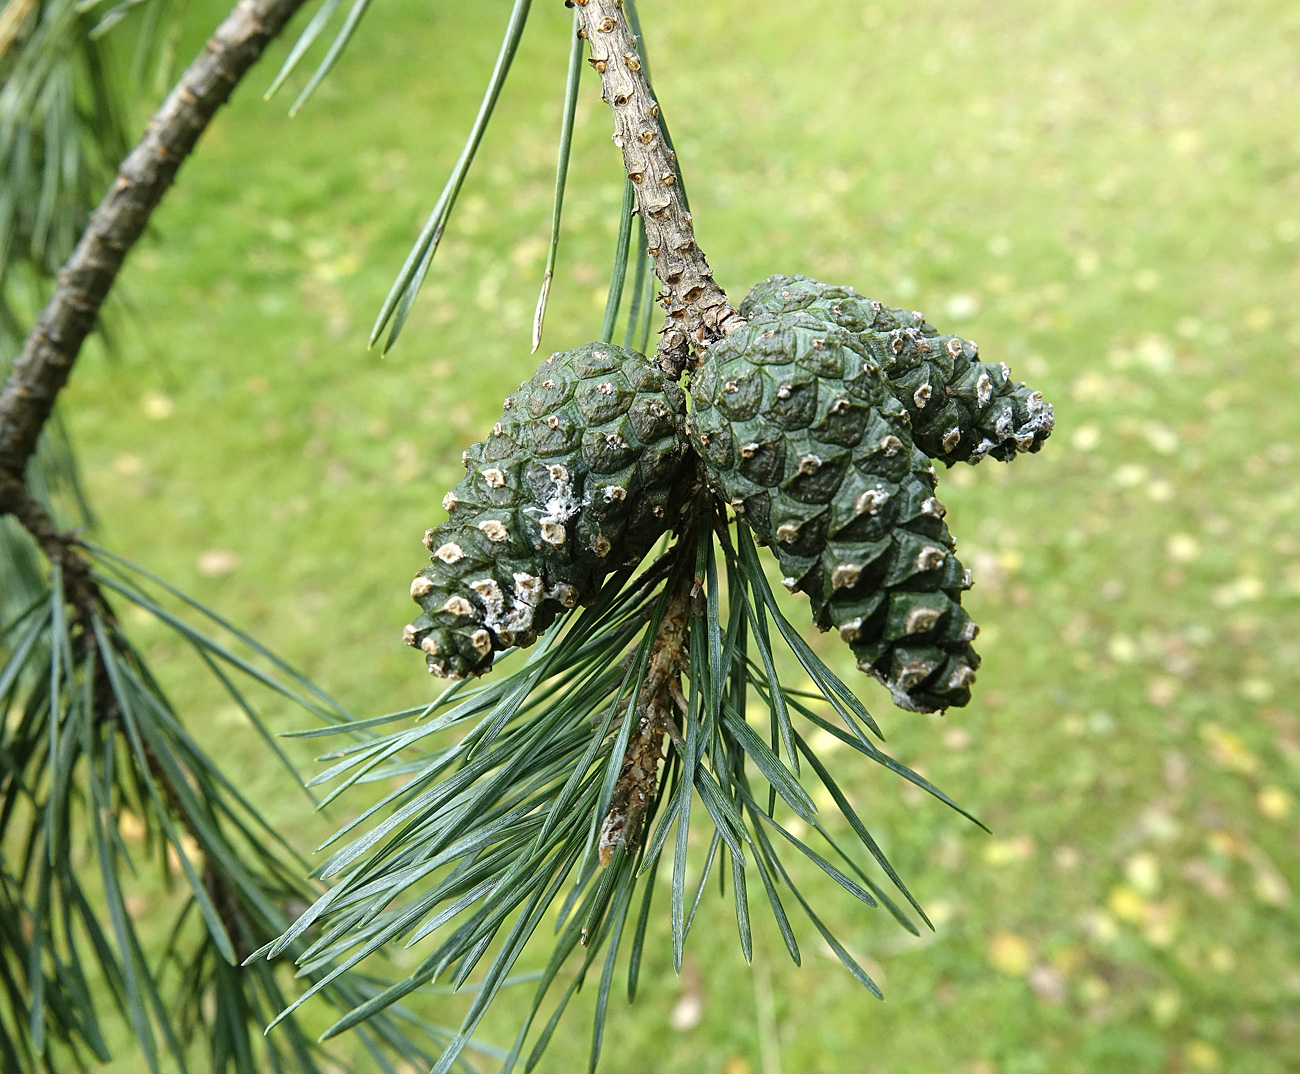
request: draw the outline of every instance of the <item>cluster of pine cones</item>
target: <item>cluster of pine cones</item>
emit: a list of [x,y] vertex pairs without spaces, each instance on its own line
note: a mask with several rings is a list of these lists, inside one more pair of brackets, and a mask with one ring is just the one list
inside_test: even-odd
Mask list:
[[467,476],[443,499],[450,518],[424,535],[432,560],[411,585],[423,613],[406,628],[405,641],[423,650],[432,673],[452,679],[484,673],[498,651],[529,645],[565,610],[593,599],[607,573],[640,560],[679,519],[688,500],[697,495],[698,456],[708,485],[776,554],[788,589],[808,594],[817,626],[837,629],[864,670],[885,683],[902,708],[927,712],[967,703],[979,660],[971,645],[978,629],[959,604],[972,579],[956,557],[930,459],[971,463],[1038,450],[1053,428],[1053,411],[1040,394],[1011,379],[1006,365],[980,363],[975,344],[936,332],[920,314],[885,307],[848,289],[797,276],[773,276],[752,291],[739,308],[747,323],[713,346],[686,394],[642,354],[599,342],[552,355],[508,400],[490,436],[464,453]]

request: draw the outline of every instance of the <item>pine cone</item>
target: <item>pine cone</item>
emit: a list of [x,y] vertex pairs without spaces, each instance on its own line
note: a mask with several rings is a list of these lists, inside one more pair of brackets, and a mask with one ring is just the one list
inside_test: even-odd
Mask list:
[[503,413],[488,439],[472,446],[463,455],[468,474],[442,501],[451,517],[424,535],[434,561],[415,578],[410,592],[425,612],[405,628],[405,641],[424,650],[431,673],[455,679],[489,670],[495,651],[530,645],[564,610],[592,600],[607,573],[642,558],[677,515],[678,477],[686,451],[684,394],[643,355],[602,342],[547,357],[531,380],[505,401]]
[[976,345],[955,336],[940,335],[919,313],[885,307],[847,287],[829,285],[800,275],[775,275],[753,288],[739,308],[745,318],[772,317],[784,324],[810,323],[842,327],[856,334],[887,375],[893,393],[908,410],[913,440],[927,455],[951,465],[956,462],[977,463],[987,456],[1008,462],[1019,452],[1037,452],[1053,429],[1053,407],[1043,401],[1042,394],[1010,379],[1008,365],[980,363]]
[[935,495],[935,471],[910,437],[906,413],[859,333],[809,318],[773,317],[750,305],[751,322],[710,348],[709,359],[690,387],[694,408],[688,422],[691,442],[704,461],[709,480],[764,542],[773,545],[790,591],[802,590],[810,597],[814,620],[822,630],[835,626],[857,655],[859,668],[886,683],[899,707],[925,712],[968,703],[979,659],[970,644],[978,629],[959,605],[970,578],[953,553],[955,544],[943,520],[945,509]]

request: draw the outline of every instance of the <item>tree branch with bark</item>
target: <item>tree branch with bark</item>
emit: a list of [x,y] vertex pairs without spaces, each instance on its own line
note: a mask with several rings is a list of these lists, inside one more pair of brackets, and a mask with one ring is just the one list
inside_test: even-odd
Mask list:
[[[708,348],[744,322],[715,280],[704,251],[696,240],[675,151],[671,148],[641,49],[622,0],[565,0],[578,14],[579,36],[587,40],[591,54],[588,62],[600,76],[603,97],[615,121],[614,144],[620,149],[646,235],[646,248],[662,286],[659,299],[668,314],[656,358],[662,368],[674,378],[704,362]],[[656,795],[663,739],[673,725],[676,698],[682,697],[681,678],[689,662],[689,634],[692,605],[689,584],[684,592],[675,593],[653,646],[649,672],[636,702],[637,727],[624,754],[623,769],[601,830],[600,859],[607,866],[616,847],[636,844],[647,812]],[[697,539],[711,539],[706,526],[701,537],[697,525],[686,523],[675,554],[693,558]]]
[[[639,721],[625,751],[622,769],[601,828],[599,850],[600,864],[608,866],[617,847],[634,848],[641,835],[645,819],[657,794],[664,735],[673,736],[677,723],[673,716],[686,717],[681,680],[688,661],[689,628],[692,611],[692,593],[698,583],[690,572],[682,572],[655,637],[645,678],[638,694],[634,717]],[[693,542],[679,543],[677,555],[683,555],[682,548],[693,553]]]
[[96,210],[84,234],[58,276],[58,286],[29,335],[0,396],[0,470],[20,479],[44,426],[131,248],[141,237],[155,209],[222,104],[305,0],[239,0],[153,116],[143,137],[119,166],[118,176]]
[[588,41],[591,52],[589,62],[601,77],[603,99],[609,105],[615,122],[614,142],[620,150],[646,232],[647,248],[663,287],[659,297],[668,314],[659,349],[659,363],[674,377],[700,361],[709,346],[744,322],[715,281],[706,257],[698,243],[682,188],[676,155],[667,142],[660,120],[660,111],[631,26],[621,0],[566,0],[566,6],[577,7],[581,35]]
[[126,259],[179,170],[220,107],[305,0],[240,0],[193,61],[151,119],[141,140],[119,165],[117,177],[101,201],[77,245],[58,275],[57,287],[28,336],[0,395],[0,515],[11,514],[31,536],[49,561],[63,568],[65,591],[84,630],[95,612],[108,615],[108,606],[85,558],[77,551],[75,535],[61,531],[47,509],[28,490],[23,477],[45,425]]

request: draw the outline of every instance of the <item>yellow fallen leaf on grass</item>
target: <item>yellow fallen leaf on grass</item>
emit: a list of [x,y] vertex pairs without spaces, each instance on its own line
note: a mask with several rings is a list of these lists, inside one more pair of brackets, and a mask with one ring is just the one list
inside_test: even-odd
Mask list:
[[1132,886],[1122,883],[1111,890],[1106,904],[1114,918],[1136,926],[1141,930],[1145,939],[1155,947],[1166,947],[1173,941],[1181,916],[1180,908],[1174,903],[1151,901]]
[[1237,733],[1210,722],[1200,729],[1200,736],[1209,748],[1212,759],[1221,767],[1245,774],[1251,774],[1259,768],[1259,760]]
[[1242,603],[1261,599],[1266,591],[1262,579],[1252,575],[1243,575],[1233,581],[1217,587],[1211,592],[1211,600],[1216,606],[1226,608]]
[[1268,905],[1280,908],[1287,906],[1291,900],[1291,890],[1285,878],[1271,859],[1259,846],[1248,842],[1243,845],[1241,855],[1250,866],[1254,874],[1254,891],[1257,898]]
[[989,962],[997,969],[1011,976],[1022,977],[1027,973],[1032,962],[1032,950],[1027,940],[1018,935],[1005,932],[994,933],[989,943],[988,954]]
[[988,865],[999,866],[1026,860],[1034,854],[1035,846],[1034,841],[1028,835],[1020,835],[1007,840],[991,840],[985,847],[983,856]]
[[1152,896],[1158,893],[1161,883],[1161,879],[1159,863],[1155,855],[1149,852],[1142,852],[1132,856],[1125,865],[1125,875],[1130,885],[1138,892],[1146,896]]
[[220,577],[230,573],[238,568],[241,561],[239,556],[232,551],[225,549],[212,549],[201,554],[196,561],[196,568],[198,572],[208,577]]
[[1221,1070],[1221,1062],[1217,1050],[1208,1042],[1201,1040],[1195,1040],[1188,1044],[1185,1053],[1188,1064],[1192,1070],[1211,1072]]
[[1160,1028],[1166,1028],[1174,1022],[1180,1010],[1182,1003],[1181,995],[1175,988],[1167,987],[1157,991],[1149,998],[1148,1005],[1153,1020]]
[[[204,860],[202,851],[196,839],[187,832],[180,832],[179,837],[179,843],[187,859],[197,872],[202,872],[204,865]],[[173,870],[179,872],[182,868],[180,856],[175,846],[169,842],[166,851],[169,867]]]
[[1071,437],[1071,446],[1077,451],[1087,453],[1098,447],[1102,438],[1101,431],[1095,424],[1087,423],[1076,427]]
[[1139,923],[1143,918],[1146,908],[1146,901],[1142,895],[1127,885],[1117,885],[1110,893],[1107,900],[1107,905],[1110,912],[1117,919],[1133,924]]
[[1291,812],[1293,800],[1291,795],[1283,789],[1275,786],[1270,786],[1262,789],[1257,796],[1257,804],[1260,811],[1265,817],[1274,820],[1285,819]]
[[143,819],[133,812],[125,810],[119,814],[117,822],[120,835],[124,840],[134,842],[143,839],[147,830]]
[[1232,948],[1224,944],[1217,944],[1208,951],[1208,961],[1210,966],[1215,972],[1226,975],[1231,973],[1236,969],[1237,960]]
[[1087,912],[1080,920],[1080,926],[1084,933],[1093,940],[1101,944],[1110,944],[1119,936],[1119,928],[1114,918],[1104,910],[1098,909]]
[[174,413],[175,406],[171,398],[161,392],[154,391],[145,395],[142,401],[142,408],[147,417],[156,421],[166,420]]

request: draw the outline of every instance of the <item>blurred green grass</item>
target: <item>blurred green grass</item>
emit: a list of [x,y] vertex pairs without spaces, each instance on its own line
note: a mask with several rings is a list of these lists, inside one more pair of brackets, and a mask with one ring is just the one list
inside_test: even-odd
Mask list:
[[[654,937],[637,1005],[612,1005],[604,1068],[632,1072],[1165,1072],[1294,1070],[1300,1051],[1300,791],[1300,418],[1295,400],[1300,383],[1300,10],[1290,3],[970,3],[755,5],[719,0],[643,11],[656,82],[685,169],[700,239],[733,298],[771,271],[803,272],[925,311],[940,328],[971,337],[1055,402],[1059,429],[1040,456],[941,474],[941,494],[977,584],[970,596],[985,662],[972,706],[939,719],[892,711],[876,686],[862,686],[894,750],[986,820],[992,839],[853,758],[834,758],[861,811],[939,927],[918,942],[810,875],[806,883],[887,994],[871,1000],[804,929],[804,967],[789,966],[774,930],[758,931],[754,972],[740,958],[729,899],[703,903],[682,979],[673,977],[664,929]],[[296,662],[358,713],[372,714],[431,696],[432,685],[399,639],[424,527],[438,520],[464,445],[484,434],[507,390],[532,371],[527,339],[545,249],[569,14],[557,3],[539,6],[466,193],[402,340],[385,360],[364,349],[369,324],[463,139],[496,47],[507,4],[429,6],[396,0],[369,13],[344,61],[296,120],[258,98],[287,42],[238,95],[184,170],[122,282],[121,358],[87,357],[67,393],[67,410],[109,545],[188,589]],[[584,83],[561,255],[543,348],[572,347],[597,332],[622,176],[592,75]],[[132,624],[201,734],[272,818],[305,848],[343,814],[323,821],[169,641]],[[540,1069],[565,1072],[585,1065],[589,1006],[567,1018]],[[193,48],[220,7],[195,4]],[[500,1043],[512,1029],[508,997],[488,1030]],[[851,673],[839,644],[824,636],[818,651]]]

